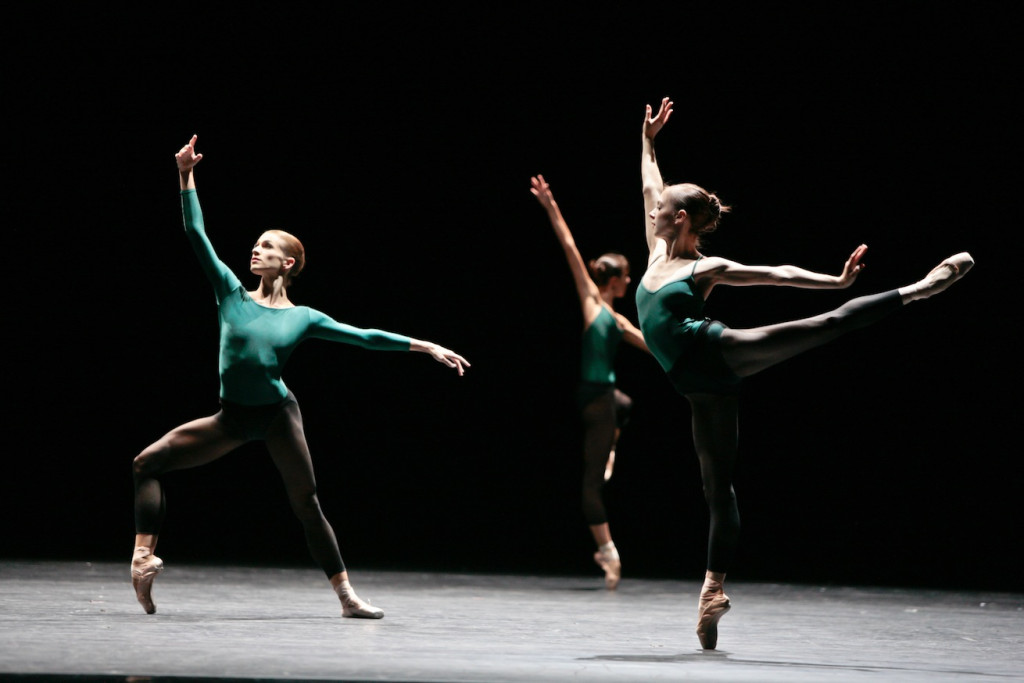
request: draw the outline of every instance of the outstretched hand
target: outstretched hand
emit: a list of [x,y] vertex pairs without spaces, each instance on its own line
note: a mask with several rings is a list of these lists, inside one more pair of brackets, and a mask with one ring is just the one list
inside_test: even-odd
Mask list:
[[555,201],[549,185],[545,180],[542,174],[531,178],[531,192],[538,200],[543,207],[547,209],[554,205]]
[[845,263],[842,274],[840,276],[840,283],[843,288],[850,286],[866,265],[860,262],[867,250],[867,246],[861,243],[854,251]]
[[195,153],[195,146],[197,139],[197,135],[193,135],[189,142],[176,153],[175,157],[179,171],[184,173],[190,170],[202,159],[203,155]]
[[652,116],[653,109],[650,104],[646,105],[646,112],[643,130],[645,137],[653,139],[671,116],[673,103],[668,97],[663,97],[657,114]]
[[463,376],[466,368],[471,367],[470,363],[462,356],[448,349],[431,342],[422,342],[424,352],[428,353],[437,361],[444,364],[449,367],[457,369],[459,376]]

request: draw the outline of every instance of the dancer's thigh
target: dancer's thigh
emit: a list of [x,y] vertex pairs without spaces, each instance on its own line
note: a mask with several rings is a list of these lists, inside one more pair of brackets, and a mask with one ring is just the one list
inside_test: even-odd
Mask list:
[[137,468],[146,473],[152,474],[195,467],[208,463],[219,458],[244,443],[244,439],[234,436],[220,418],[219,414],[197,419],[174,428],[144,450],[137,458]]

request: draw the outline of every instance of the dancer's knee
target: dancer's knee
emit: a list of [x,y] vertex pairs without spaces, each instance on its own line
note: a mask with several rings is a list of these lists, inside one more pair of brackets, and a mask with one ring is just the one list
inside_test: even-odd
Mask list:
[[155,476],[161,473],[162,469],[161,464],[165,458],[160,457],[168,452],[168,447],[158,442],[145,449],[133,459],[133,475],[136,480],[144,479]]
[[731,485],[727,486],[705,485],[703,488],[704,497],[710,509],[721,509],[730,508],[736,505],[736,497],[734,489]]

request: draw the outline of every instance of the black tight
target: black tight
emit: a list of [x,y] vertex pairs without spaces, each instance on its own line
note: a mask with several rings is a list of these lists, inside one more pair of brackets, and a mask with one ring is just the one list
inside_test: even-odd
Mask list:
[[606,524],[607,520],[602,494],[605,481],[604,477],[609,455],[616,442],[616,433],[627,423],[632,404],[631,399],[621,391],[612,387],[608,387],[595,397],[586,402],[581,412],[584,433],[583,442],[584,468],[582,484],[582,510],[588,525]]
[[709,508],[710,520],[707,570],[726,573],[735,553],[740,531],[740,516],[733,484],[733,474],[738,448],[738,398],[734,396],[722,396],[703,394],[693,394],[686,396],[691,406],[693,439],[699,462],[705,499]]
[[897,289],[886,292],[852,299],[835,310],[807,318],[749,329],[727,329],[722,332],[720,342],[723,359],[736,375],[743,377],[749,376],[806,351],[831,341],[846,333],[879,321],[885,316],[902,307],[902,299]]
[[133,461],[136,530],[138,534],[158,534],[166,509],[165,494],[159,478],[162,473],[199,466],[215,460],[251,440],[265,440],[269,453],[282,478],[291,507],[302,524],[309,549],[315,560],[329,578],[345,570],[334,531],[322,513],[318,500],[312,462],[304,434],[301,414],[297,403],[290,398],[278,406],[244,407],[225,402],[220,412],[215,415],[198,419],[175,428],[140,453]]
[[[733,484],[733,474],[738,448],[738,398],[734,396],[693,393],[686,396],[691,406],[693,439],[699,461],[705,498],[709,507],[710,520],[707,570],[726,573],[735,553],[740,531],[740,516]],[[739,376],[749,376],[789,358],[838,338],[842,334],[876,322],[903,305],[897,289],[884,293],[855,298],[833,311],[808,318],[762,327],[742,330],[726,329],[721,336],[721,350],[724,361]]]

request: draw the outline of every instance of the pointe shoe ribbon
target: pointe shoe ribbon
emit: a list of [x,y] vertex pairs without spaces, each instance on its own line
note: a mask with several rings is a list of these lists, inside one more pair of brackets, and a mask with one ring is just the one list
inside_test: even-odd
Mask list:
[[342,605],[342,617],[380,619],[384,616],[383,610],[377,608],[362,600],[358,597],[348,581],[342,581],[338,586],[336,590]]

